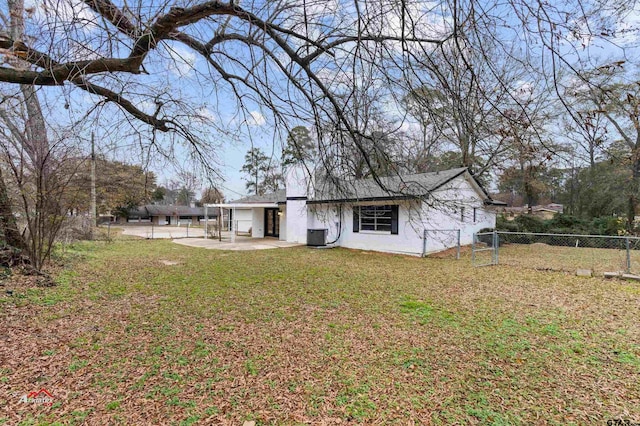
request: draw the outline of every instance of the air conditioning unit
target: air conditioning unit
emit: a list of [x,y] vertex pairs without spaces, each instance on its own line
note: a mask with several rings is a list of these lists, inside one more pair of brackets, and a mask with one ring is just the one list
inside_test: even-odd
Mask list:
[[307,229],[307,246],[325,246],[327,237],[327,229]]

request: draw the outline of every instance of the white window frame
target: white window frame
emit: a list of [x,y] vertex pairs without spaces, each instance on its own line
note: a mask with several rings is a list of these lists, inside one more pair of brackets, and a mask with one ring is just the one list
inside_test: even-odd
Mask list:
[[[392,224],[392,209],[391,205],[363,205],[361,206],[357,206],[358,210],[358,231],[362,233],[391,234]],[[389,229],[387,230],[378,230],[378,216],[373,216],[374,222],[374,229],[363,229],[362,225],[363,221],[363,208],[371,208],[372,206],[376,210],[379,208],[386,208],[389,215],[388,218],[388,223],[380,223],[380,225],[388,225]]]

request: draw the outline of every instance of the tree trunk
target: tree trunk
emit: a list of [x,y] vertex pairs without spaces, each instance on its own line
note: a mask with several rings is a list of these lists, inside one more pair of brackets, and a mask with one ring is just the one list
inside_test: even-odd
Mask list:
[[[55,218],[60,214],[57,200],[53,199],[51,192],[52,185],[50,149],[45,120],[35,87],[31,85],[20,85],[26,112],[24,117],[25,123],[26,137],[17,139],[22,141],[22,146],[29,161],[28,168],[32,174],[34,180],[35,194],[29,194],[26,187],[19,188],[24,209],[24,216],[27,222],[28,234],[23,242],[30,259],[31,265],[36,271],[40,271],[44,263],[49,256],[59,227]],[[24,0],[8,0],[10,15],[10,34],[15,42],[21,42],[24,36]],[[21,68],[29,68],[28,64],[19,60],[14,66]]]
[[0,229],[4,236],[4,240],[7,245],[17,248],[22,249],[24,248],[24,241],[18,229],[16,220],[12,210],[12,208],[7,189],[1,169],[0,170]]
[[90,177],[91,185],[90,194],[91,198],[90,203],[90,239],[93,240],[94,238],[94,231],[97,226],[97,222],[96,181],[96,158],[95,154],[94,133],[91,133],[91,154]]
[[637,198],[640,180],[640,157],[636,154],[633,158],[632,175],[632,179],[630,187],[628,196],[627,215],[627,225],[629,233],[633,233],[635,228],[635,217],[637,201]]

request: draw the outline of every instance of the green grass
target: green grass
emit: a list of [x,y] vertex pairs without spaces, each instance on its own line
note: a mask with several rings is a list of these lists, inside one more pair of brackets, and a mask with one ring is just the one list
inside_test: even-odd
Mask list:
[[[511,267],[472,268],[467,261],[412,258],[346,250],[318,250],[299,248],[245,252],[209,251],[175,245],[166,241],[135,241],[73,245],[74,266],[59,273],[57,288],[18,289],[13,297],[1,296],[0,317],[10,338],[0,348],[0,356],[6,353],[18,362],[0,370],[0,390],[19,395],[43,386],[53,393],[56,405],[48,409],[21,406],[14,397],[3,406],[7,424],[81,424],[86,421],[104,424],[239,424],[248,419],[263,424],[329,423],[338,419],[359,423],[485,424],[489,425],[562,424],[603,424],[625,412],[626,419],[640,422],[640,331],[637,287],[626,283]],[[179,265],[164,266],[162,259],[178,260]],[[26,327],[23,318],[37,318]]]

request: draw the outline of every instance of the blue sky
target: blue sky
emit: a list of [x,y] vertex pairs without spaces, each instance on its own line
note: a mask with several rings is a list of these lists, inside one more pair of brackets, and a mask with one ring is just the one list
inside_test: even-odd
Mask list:
[[[216,159],[216,169],[224,179],[216,182],[230,200],[246,192],[240,171],[246,151],[254,146],[277,158],[286,133],[282,126],[275,126],[275,120],[262,105],[255,95],[243,92],[242,105],[227,84],[218,79],[202,58],[181,45],[168,43],[151,53],[144,65],[150,75],[120,76],[117,82],[109,76],[99,77],[97,81],[110,87],[126,87],[132,102],[150,114],[155,109],[154,98],[161,99],[169,116],[184,114],[181,120],[211,145],[205,155]],[[175,165],[163,160],[161,155],[156,155],[150,162],[137,147],[149,145],[153,136],[143,124],[131,121],[113,105],[107,105],[93,112],[88,122],[73,131],[86,142],[91,131],[97,133],[100,149],[118,159],[147,164],[158,175],[160,183],[173,177],[176,167],[198,172],[199,166],[189,159],[189,149],[178,142],[174,143],[165,135],[157,135],[157,142],[165,151],[162,155],[175,158]],[[95,23],[95,16],[77,0],[48,0],[58,7],[58,21],[75,22],[64,28],[65,36],[76,42],[59,45],[61,52],[74,52],[68,56],[85,57],[107,53],[105,41]],[[566,47],[568,59],[591,58],[594,62],[621,56],[621,50],[615,45],[637,46],[640,10],[632,10],[625,21],[617,25],[618,35],[612,39],[616,43],[606,43],[580,35],[587,23],[576,22],[577,35],[571,43],[577,49]],[[85,112],[93,107],[101,99],[78,90],[46,88],[41,90],[51,121],[63,125],[80,119]],[[438,2],[408,2],[412,15],[419,18],[431,36],[446,30],[448,18],[438,10]],[[331,24],[349,14],[354,3],[339,0],[310,2],[310,8],[318,17],[318,23]],[[45,9],[43,0],[26,0],[26,6],[35,8],[27,30],[37,38],[41,31],[52,18],[51,9]],[[348,58],[349,48],[339,52],[328,67],[316,70],[337,89],[347,76],[339,76],[332,67]],[[282,76],[268,68],[265,73],[274,92],[285,93],[290,87]],[[392,5],[397,3],[389,1],[389,11],[381,24],[391,32],[399,31],[401,21],[393,13]],[[120,44],[116,43],[110,54],[121,54],[127,51],[128,40]],[[386,112],[391,116],[401,116],[397,103],[390,102]],[[287,127],[312,124],[303,120],[288,121]],[[310,34],[317,36],[322,35],[322,25],[310,28]],[[55,39],[61,38],[60,25],[48,33]],[[205,26],[194,26],[190,31],[209,31]],[[238,52],[238,58],[249,58],[247,50]],[[186,108],[174,104],[172,99],[184,101]],[[240,69],[236,64],[226,63],[232,71]],[[153,0],[145,0],[142,5],[154,6]],[[287,23],[295,26],[295,14],[291,14],[293,21]],[[304,117],[310,111],[298,111]],[[69,109],[61,108],[65,104],[72,105]]]

